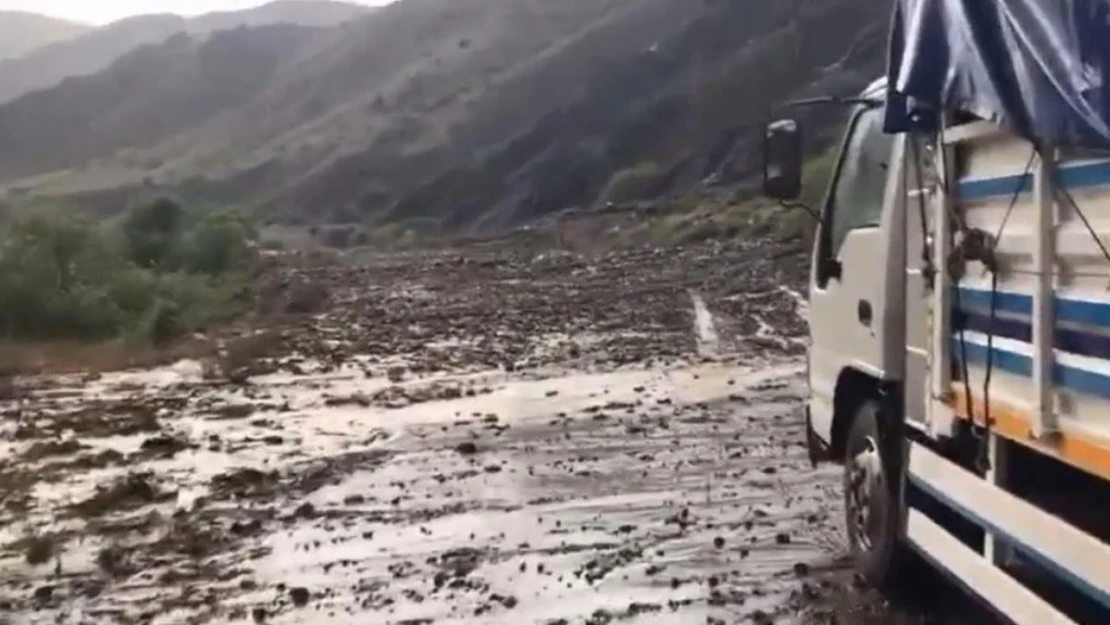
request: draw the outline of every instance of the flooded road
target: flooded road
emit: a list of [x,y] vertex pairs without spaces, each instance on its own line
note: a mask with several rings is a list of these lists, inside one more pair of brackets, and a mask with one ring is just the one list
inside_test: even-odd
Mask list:
[[919,623],[935,616],[901,613],[855,589],[845,565],[837,468],[810,468],[803,444],[801,306],[792,287],[798,258],[761,247],[713,245],[664,254],[654,250],[598,258],[477,251],[353,260],[343,267],[298,268],[304,278],[328,285],[333,306],[310,318],[285,320],[271,330],[265,355],[251,355],[245,368],[189,360],[152,370],[22,380],[20,397],[0,404],[0,618],[13,623],[345,623],[424,624],[524,623],[600,625],[610,623]]

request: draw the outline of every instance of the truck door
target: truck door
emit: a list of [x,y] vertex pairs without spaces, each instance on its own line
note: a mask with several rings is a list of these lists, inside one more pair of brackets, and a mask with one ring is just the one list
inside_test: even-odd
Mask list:
[[[831,441],[834,395],[838,380],[847,369],[879,380],[885,377],[883,365],[886,304],[884,295],[889,247],[880,227],[892,159],[893,137],[882,132],[882,107],[862,107],[853,113],[822,214],[822,223],[815,243],[810,284],[810,320],[812,344],[809,354],[809,381],[811,389],[811,411],[814,431],[827,441]],[[904,271],[899,261],[898,272]]]

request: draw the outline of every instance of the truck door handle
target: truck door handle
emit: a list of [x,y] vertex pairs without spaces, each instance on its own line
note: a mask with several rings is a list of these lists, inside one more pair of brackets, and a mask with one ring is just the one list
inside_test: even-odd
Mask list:
[[870,327],[873,319],[873,311],[870,302],[866,300],[859,300],[858,304],[857,313],[858,319],[863,326]]

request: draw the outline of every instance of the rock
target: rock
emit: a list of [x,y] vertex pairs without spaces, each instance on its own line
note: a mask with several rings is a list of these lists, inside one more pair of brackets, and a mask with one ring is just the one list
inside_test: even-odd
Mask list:
[[356,393],[348,396],[332,397],[327,397],[324,401],[325,405],[329,407],[337,407],[351,405],[357,405],[363,407],[370,407],[373,402],[372,398],[362,393]]
[[170,435],[159,435],[145,440],[141,445],[141,450],[148,453],[165,457],[173,457],[178,452],[190,447],[188,442]]
[[306,314],[316,312],[326,307],[330,299],[330,294],[326,285],[316,282],[309,282],[300,277],[288,285],[271,286],[269,290],[274,293],[265,292],[269,297],[260,297],[260,299],[267,302],[272,309],[277,309],[290,314]]
[[800,563],[795,563],[793,569],[795,574],[799,577],[804,577],[809,575],[810,569],[809,565],[799,562]]
[[304,519],[312,519],[316,517],[318,513],[314,505],[309,502],[305,502],[298,506],[294,512],[294,517]]
[[310,594],[306,587],[294,587],[289,590],[290,599],[295,607],[303,607],[308,604],[310,598]]
[[129,567],[127,565],[128,554],[123,548],[115,544],[109,544],[102,548],[97,555],[97,564],[102,571],[112,576],[120,576],[128,572]]
[[131,474],[107,486],[99,486],[94,494],[89,498],[74,505],[73,509],[82,515],[92,517],[101,516],[111,511],[152,503],[159,499],[163,495],[152,482],[150,474]]
[[36,603],[42,604],[49,603],[53,599],[55,587],[48,584],[37,588],[33,594],[33,598]]
[[38,566],[46,563],[54,556],[55,550],[55,543],[52,537],[48,536],[33,536],[28,539],[25,551],[25,558],[28,564],[34,566]]
[[476,444],[470,441],[466,441],[458,444],[455,448],[456,452],[462,455],[472,455],[477,453],[478,449]]
[[791,543],[791,538],[789,534],[783,533],[778,533],[775,538],[776,544],[781,545],[787,545]]
[[725,544],[725,539],[720,536],[714,538],[713,542],[715,549],[720,549],[724,548]]

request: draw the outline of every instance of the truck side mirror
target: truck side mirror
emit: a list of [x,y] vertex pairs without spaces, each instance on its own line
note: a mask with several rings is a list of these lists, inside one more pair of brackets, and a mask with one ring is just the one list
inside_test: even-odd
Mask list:
[[843,267],[840,261],[835,258],[825,258],[820,261],[819,273],[823,282],[833,279],[840,280],[843,276]]
[[772,122],[766,126],[764,137],[763,170],[763,186],[764,194],[777,200],[784,201],[796,199],[801,194],[802,180],[802,138],[797,122],[791,118]]

